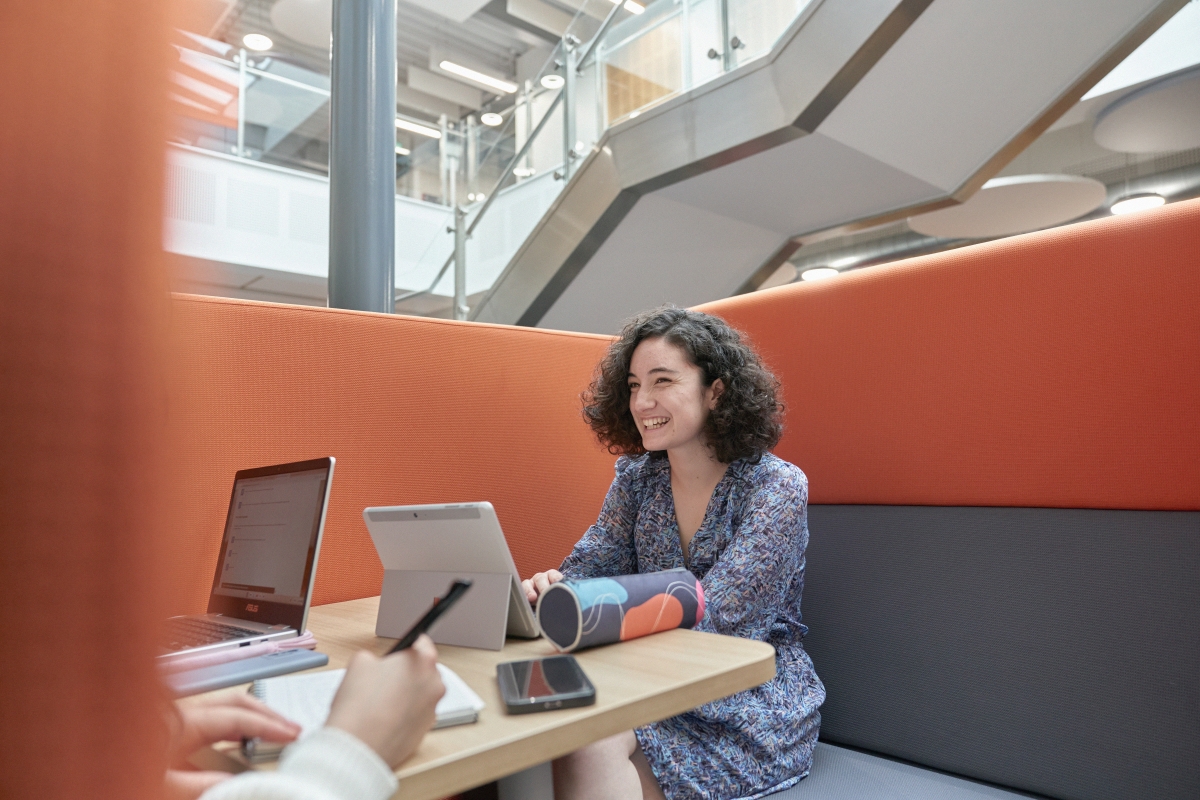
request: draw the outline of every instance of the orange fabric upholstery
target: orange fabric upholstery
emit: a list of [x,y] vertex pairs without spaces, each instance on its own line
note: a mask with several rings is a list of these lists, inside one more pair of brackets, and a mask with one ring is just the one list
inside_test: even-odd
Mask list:
[[842,276],[830,282],[800,284],[724,300],[701,307],[747,332],[784,383],[788,431],[776,452],[807,471],[813,503],[1009,506],[1200,510],[1200,201],[1188,201],[1146,213],[1079,224],[955,250]]
[[10,800],[72,797],[114,800],[154,797],[161,794],[166,736],[153,671],[153,634],[160,622],[165,578],[156,536],[165,512],[165,373],[161,354],[167,340],[166,280],[161,263],[161,202],[167,55],[167,5],[157,0],[60,0],[0,4],[0,351],[0,508],[3,513],[0,620],[0,797]]
[[580,415],[579,395],[608,342],[607,337],[178,295],[173,302],[181,396],[185,401],[177,421],[193,435],[185,465],[192,482],[187,498],[170,520],[180,553],[191,568],[185,591],[188,610],[202,609],[209,591],[234,474],[238,469],[330,455],[338,458],[314,597],[317,605],[373,595],[381,590],[382,568],[361,516],[365,506],[487,500],[495,506],[522,576],[557,565],[596,517],[613,473],[613,458],[596,445]]

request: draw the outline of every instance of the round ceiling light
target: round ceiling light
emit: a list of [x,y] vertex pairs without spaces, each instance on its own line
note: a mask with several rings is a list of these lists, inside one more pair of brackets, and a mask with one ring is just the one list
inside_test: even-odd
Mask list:
[[837,269],[830,267],[815,267],[804,271],[800,276],[803,281],[814,281],[827,279],[835,277],[840,274]]
[[277,30],[292,40],[327,51],[330,46],[332,11],[332,0],[276,0],[270,11],[270,20]]
[[273,46],[273,41],[267,36],[262,34],[252,33],[244,36],[243,43],[246,48],[256,51],[263,51],[270,50]]
[[1169,152],[1200,147],[1200,67],[1195,67],[1180,74],[1154,82],[1115,101],[1098,114],[1093,129],[1093,137],[1097,144],[1109,150],[1134,153]]
[[1166,200],[1162,195],[1151,193],[1145,193],[1128,196],[1114,203],[1110,208],[1111,213],[1115,215],[1127,214],[1159,207],[1165,204]]
[[551,89],[559,89],[566,83],[562,76],[555,74],[549,74],[544,76],[540,79],[540,83],[544,88]]
[[481,115],[480,120],[484,125],[491,127],[496,127],[501,125],[504,121],[501,114],[493,112],[486,112]]
[[1101,182],[1084,176],[1051,174],[1047,175],[1023,175],[994,179],[985,183],[982,189],[962,204],[911,217],[907,222],[914,231],[929,236],[943,238],[994,238],[1047,228],[1073,220],[1098,208],[1106,199],[1107,189]]

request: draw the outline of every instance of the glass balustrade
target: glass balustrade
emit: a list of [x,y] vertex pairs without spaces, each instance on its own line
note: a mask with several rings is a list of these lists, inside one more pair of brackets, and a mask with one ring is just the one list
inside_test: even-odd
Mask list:
[[768,53],[780,36],[813,0],[727,0],[728,41],[732,58],[731,68],[735,68]]

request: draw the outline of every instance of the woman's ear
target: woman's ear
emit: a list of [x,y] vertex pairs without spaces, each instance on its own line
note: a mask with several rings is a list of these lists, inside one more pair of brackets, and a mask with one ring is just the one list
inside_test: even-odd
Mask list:
[[717,377],[707,389],[708,397],[708,401],[707,405],[709,410],[714,410],[720,397],[724,392],[726,387],[721,379]]

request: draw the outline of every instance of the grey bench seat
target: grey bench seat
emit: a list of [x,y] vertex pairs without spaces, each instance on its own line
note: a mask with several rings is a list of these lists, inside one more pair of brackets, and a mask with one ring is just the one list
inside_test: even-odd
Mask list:
[[814,750],[812,767],[809,776],[787,790],[770,795],[770,800],[1010,800],[1030,797],[1025,794],[1010,792],[987,785],[853,750],[819,742]]

